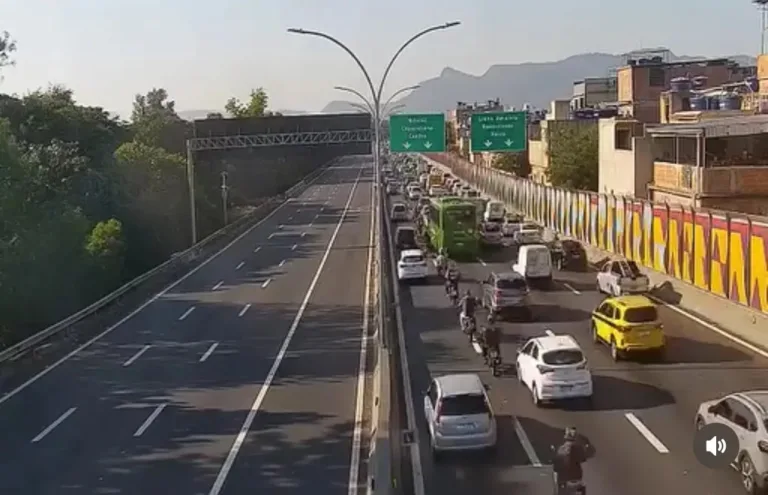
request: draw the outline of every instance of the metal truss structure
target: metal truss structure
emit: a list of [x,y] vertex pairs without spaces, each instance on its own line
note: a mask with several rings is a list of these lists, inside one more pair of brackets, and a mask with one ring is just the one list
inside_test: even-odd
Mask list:
[[198,138],[188,139],[188,151],[194,151],[224,150],[274,146],[291,146],[314,145],[358,143],[372,142],[372,129],[343,130],[335,130],[315,132],[305,132],[244,135]]

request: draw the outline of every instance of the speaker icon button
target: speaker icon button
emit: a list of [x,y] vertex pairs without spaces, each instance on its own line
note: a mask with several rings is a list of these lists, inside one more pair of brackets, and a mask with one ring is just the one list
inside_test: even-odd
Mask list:
[[710,423],[696,431],[694,438],[694,443],[693,447],[695,456],[700,463],[707,467],[715,469],[726,467],[735,461],[736,456],[739,451],[739,440],[733,429],[726,425],[721,423]]

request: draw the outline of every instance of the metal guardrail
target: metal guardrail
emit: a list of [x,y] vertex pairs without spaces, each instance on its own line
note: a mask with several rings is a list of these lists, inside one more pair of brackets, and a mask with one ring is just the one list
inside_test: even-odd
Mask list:
[[279,195],[269,199],[260,205],[253,211],[211,234],[207,237],[184,251],[174,254],[172,258],[162,263],[149,271],[137,277],[83,309],[13,345],[0,352],[0,364],[16,360],[46,341],[70,327],[95,314],[112,304],[127,293],[141,285],[157,275],[181,264],[190,262],[198,258],[203,248],[234,231],[247,224],[256,216],[271,206],[277,201],[281,204],[325,170],[332,161],[304,177],[298,183]]

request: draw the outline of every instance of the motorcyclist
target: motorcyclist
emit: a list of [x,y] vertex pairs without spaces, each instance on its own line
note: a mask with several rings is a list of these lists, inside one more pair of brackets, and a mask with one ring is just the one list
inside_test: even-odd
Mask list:
[[473,322],[475,321],[475,311],[478,300],[474,297],[469,289],[467,289],[464,296],[460,302],[461,311],[460,318],[462,322],[466,319],[468,319]]
[[488,365],[489,355],[490,351],[496,351],[497,354],[500,354],[500,332],[496,327],[490,326],[492,327],[481,327],[479,338],[483,351],[483,357]]
[[444,271],[448,263],[448,259],[446,255],[445,248],[441,248],[438,253],[435,263],[438,270],[440,272]]
[[586,447],[573,426],[565,429],[565,432],[563,444],[558,447],[555,454],[554,465],[554,469],[557,476],[558,489],[563,489],[568,481],[581,481],[583,476],[581,464],[587,461],[587,456]]

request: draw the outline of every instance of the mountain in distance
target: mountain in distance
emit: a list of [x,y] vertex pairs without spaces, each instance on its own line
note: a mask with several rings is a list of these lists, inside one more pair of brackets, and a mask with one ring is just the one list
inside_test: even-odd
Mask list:
[[[183,111],[178,111],[178,115],[184,120],[190,121],[207,118],[208,114],[213,113],[222,113],[226,118],[226,113],[222,110],[187,110]],[[291,110],[285,110],[281,109],[275,111],[286,116],[304,115],[308,112]]]
[[[625,63],[623,56],[601,53],[587,53],[572,56],[556,62],[493,65],[482,76],[476,76],[448,67],[437,77],[418,83],[420,87],[395,103],[405,105],[405,110],[411,112],[427,112],[444,111],[454,108],[459,100],[469,103],[500,99],[503,104],[520,109],[527,102],[535,108],[547,108],[553,99],[571,98],[573,82],[589,77],[603,77]],[[331,101],[322,111],[326,113],[339,113],[357,111],[348,101]],[[756,58],[744,55],[727,56],[741,65],[750,66],[756,65]],[[670,61],[698,60],[711,57],[676,56],[671,54]]]

